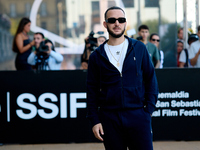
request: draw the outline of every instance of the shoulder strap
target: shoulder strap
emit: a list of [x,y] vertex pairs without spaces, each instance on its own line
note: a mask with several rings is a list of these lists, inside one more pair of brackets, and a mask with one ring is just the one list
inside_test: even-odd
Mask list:
[[186,62],[184,66],[184,67],[188,67],[188,50],[186,49],[184,49],[186,56]]

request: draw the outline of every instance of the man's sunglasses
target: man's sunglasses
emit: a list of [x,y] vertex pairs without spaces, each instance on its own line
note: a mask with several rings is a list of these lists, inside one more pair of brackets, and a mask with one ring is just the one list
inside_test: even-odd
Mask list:
[[117,18],[119,19],[113,18],[109,18],[105,21],[108,23],[111,23],[112,24],[116,22],[117,19],[119,23],[125,23],[126,22],[126,18]]
[[152,41],[155,41],[160,42],[160,40],[152,39]]

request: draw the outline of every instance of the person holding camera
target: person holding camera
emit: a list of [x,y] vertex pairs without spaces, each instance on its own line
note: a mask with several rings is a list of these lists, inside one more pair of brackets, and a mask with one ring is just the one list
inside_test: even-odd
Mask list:
[[28,34],[29,31],[30,33],[30,27],[31,23],[30,19],[26,18],[22,18],[17,29],[16,33],[14,37],[13,44],[13,48],[12,46],[13,51],[17,53],[17,56],[15,62],[15,66],[17,70],[29,70],[33,69],[30,67],[32,66],[27,63],[27,59],[30,54],[32,50],[32,46],[35,44],[34,41],[30,41]]
[[106,41],[106,37],[102,35],[101,34],[98,38],[94,38],[94,33],[92,30],[91,32],[87,38],[85,38],[85,48],[83,54],[81,56],[81,69],[88,69],[88,62],[90,54],[99,46],[105,42]]
[[34,44],[35,49],[38,49],[40,45],[40,44],[42,41],[46,41],[45,40],[44,34],[40,32],[36,32],[34,35],[35,46]]
[[91,53],[92,49],[91,44],[89,42],[89,35],[86,39],[85,37],[85,46],[83,54],[81,56],[81,69],[82,69],[86,70],[88,67],[88,63],[89,57]]
[[[63,60],[63,56],[55,51],[54,45],[53,44],[51,40],[47,40],[49,39],[43,41],[41,38],[42,37],[44,39],[41,33],[36,33],[34,37],[35,41],[37,41],[35,46],[36,48],[36,50],[29,55],[28,59],[28,63],[31,65],[35,65],[37,70],[60,70],[61,64],[61,63]],[[38,40],[37,38],[39,34],[40,36],[40,38]]]
[[159,68],[160,66],[160,59],[159,52],[156,46],[153,44],[149,42],[148,43],[149,29],[147,25],[141,25],[138,29],[139,33],[138,31],[138,36],[139,34],[140,38],[139,40],[145,44],[149,53],[153,64],[155,68]]

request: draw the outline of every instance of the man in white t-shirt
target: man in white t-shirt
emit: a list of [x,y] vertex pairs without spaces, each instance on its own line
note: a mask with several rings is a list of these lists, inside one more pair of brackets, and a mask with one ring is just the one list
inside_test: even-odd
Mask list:
[[[200,53],[200,40],[196,40],[198,41],[193,42],[190,47],[189,50],[189,57],[191,65],[195,67],[200,67],[200,55],[199,57]],[[197,34],[200,39],[200,26],[198,26],[198,33]]]
[[158,86],[152,61],[145,45],[141,42],[124,36],[125,29],[127,24],[124,10],[119,7],[115,6],[108,9],[105,13],[105,20],[103,24],[109,34],[109,39],[102,44],[90,55],[89,59],[87,77],[87,103],[88,113],[87,117],[91,120],[92,130],[96,138],[104,142],[105,150],[122,150],[126,149],[149,150],[153,150],[151,124],[151,115],[154,111],[158,95]]
[[[179,61],[179,67],[182,68],[187,67],[191,67],[191,65],[189,59],[188,49],[183,49],[180,54]],[[189,49],[192,43],[194,43],[194,42],[199,40],[199,36],[198,38],[197,34],[191,34],[188,39]]]

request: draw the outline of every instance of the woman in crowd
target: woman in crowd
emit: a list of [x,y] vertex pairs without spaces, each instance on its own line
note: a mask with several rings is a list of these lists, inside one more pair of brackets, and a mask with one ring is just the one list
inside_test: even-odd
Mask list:
[[31,70],[31,64],[30,66],[27,62],[27,59],[31,52],[32,48],[33,45],[35,44],[34,41],[31,42],[28,35],[28,32],[30,32],[31,21],[27,18],[22,18],[18,26],[16,33],[14,37],[13,44],[13,51],[17,53],[16,59],[15,62],[15,66],[17,70]]
[[180,64],[178,63],[180,63],[179,60],[180,55],[184,47],[184,43],[182,41],[178,40],[177,43],[177,66],[178,68]]
[[[153,44],[159,49],[159,45],[160,39],[159,35],[156,33],[152,33],[150,36],[150,42]],[[160,67],[158,68],[163,68],[164,58],[164,54],[162,50],[159,50],[160,60]]]

